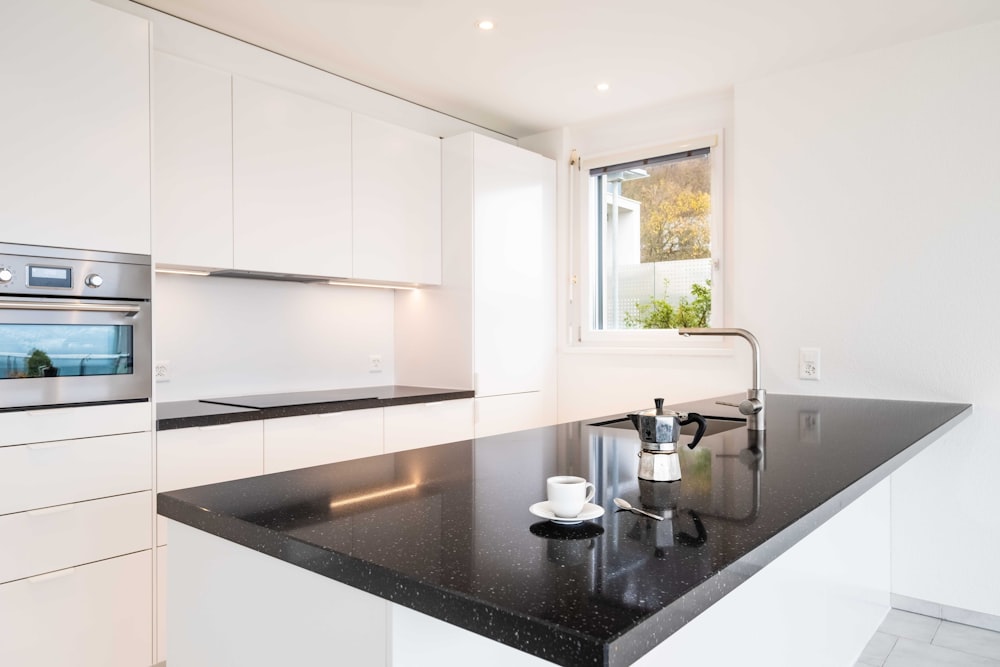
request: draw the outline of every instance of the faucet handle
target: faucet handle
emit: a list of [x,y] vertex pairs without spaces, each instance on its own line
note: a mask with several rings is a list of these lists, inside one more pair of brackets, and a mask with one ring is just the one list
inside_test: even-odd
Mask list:
[[742,401],[738,404],[721,401],[716,401],[716,404],[737,408],[742,415],[747,416],[753,415],[759,413],[763,408],[763,403],[759,400],[755,398],[750,398]]

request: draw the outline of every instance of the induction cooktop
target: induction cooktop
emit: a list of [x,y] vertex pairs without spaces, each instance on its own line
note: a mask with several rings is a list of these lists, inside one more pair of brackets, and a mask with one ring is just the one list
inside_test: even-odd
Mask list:
[[201,402],[240,407],[257,409],[280,408],[301,405],[376,400],[379,396],[368,391],[360,391],[352,389],[334,390],[295,392],[202,399]]

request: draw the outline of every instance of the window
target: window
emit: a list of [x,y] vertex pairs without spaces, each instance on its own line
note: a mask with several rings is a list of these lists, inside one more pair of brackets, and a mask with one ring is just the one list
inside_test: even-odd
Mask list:
[[661,330],[685,327],[720,326],[722,321],[719,249],[721,245],[722,159],[721,144],[713,137],[694,142],[592,161],[583,165],[581,183],[587,206],[581,207],[588,218],[581,265],[589,294],[577,300],[581,303],[579,340],[652,343],[674,341],[677,337]]

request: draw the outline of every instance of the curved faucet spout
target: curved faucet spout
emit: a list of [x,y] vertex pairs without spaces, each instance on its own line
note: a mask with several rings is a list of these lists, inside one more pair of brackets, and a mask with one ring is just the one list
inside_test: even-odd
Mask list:
[[736,336],[744,338],[750,344],[752,351],[752,386],[747,392],[747,400],[739,405],[740,412],[748,417],[748,430],[763,431],[765,428],[765,390],[761,387],[760,378],[760,347],[756,338],[750,331],[740,328],[679,328],[678,333],[684,337],[705,335],[716,336]]

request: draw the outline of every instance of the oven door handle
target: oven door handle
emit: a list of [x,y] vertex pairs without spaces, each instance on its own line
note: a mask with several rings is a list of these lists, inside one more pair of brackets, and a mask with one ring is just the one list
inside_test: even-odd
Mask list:
[[126,305],[79,303],[67,303],[24,301],[10,301],[0,300],[0,310],[64,311],[107,312],[117,312],[129,317],[137,315],[140,311],[141,307],[137,305]]

